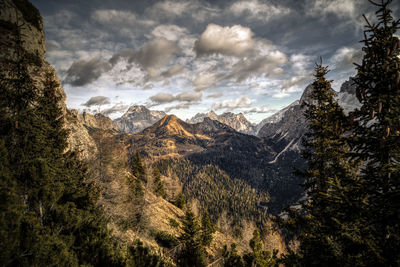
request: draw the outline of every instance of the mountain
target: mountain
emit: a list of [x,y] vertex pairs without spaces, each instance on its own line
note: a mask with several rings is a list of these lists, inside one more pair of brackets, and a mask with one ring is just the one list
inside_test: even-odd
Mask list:
[[[299,153],[300,151],[302,137],[307,130],[307,122],[303,114],[305,109],[301,107],[304,102],[309,102],[310,100],[309,95],[312,90],[312,85],[308,85],[305,89],[300,99],[294,102],[288,106],[269,117],[264,120],[264,125],[258,132],[257,136],[268,140],[269,144],[278,152],[277,156],[273,162],[275,162],[286,153]],[[358,107],[359,107],[359,103],[355,95],[355,89],[352,83],[352,77],[349,80],[343,83],[339,92],[336,97],[340,106],[348,113]]]
[[123,132],[132,134],[137,133],[150,126],[161,119],[167,114],[161,111],[155,111],[147,109],[145,106],[135,105],[129,108],[124,115],[113,121],[117,124],[117,129]]
[[255,126],[247,120],[243,114],[242,113],[236,114],[235,114],[231,112],[226,112],[220,115],[218,115],[213,111],[211,111],[207,113],[199,113],[187,121],[189,123],[193,123],[191,124],[202,122],[205,118],[209,118],[213,120],[216,120],[229,126],[241,133],[254,135],[255,131]]
[[278,212],[286,205],[298,199],[301,195],[302,190],[297,179],[293,174],[293,169],[301,166],[302,162],[295,158],[285,162],[272,163],[279,153],[272,146],[272,142],[266,139],[241,133],[229,126],[218,121],[205,117],[203,121],[195,124],[186,123],[173,115],[168,115],[154,125],[131,137],[132,150],[139,151],[148,161],[160,164],[164,161],[186,160],[193,166],[213,166],[227,173],[231,179],[239,179],[258,191],[268,193],[270,198],[268,209],[273,213]]

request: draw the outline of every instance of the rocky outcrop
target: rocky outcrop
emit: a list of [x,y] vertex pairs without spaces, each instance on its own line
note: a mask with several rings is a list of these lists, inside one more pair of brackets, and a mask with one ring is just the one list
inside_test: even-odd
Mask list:
[[[46,79],[50,78],[52,82],[57,83],[56,92],[60,98],[59,105],[63,111],[65,122],[65,127],[69,130],[68,143],[68,149],[79,151],[80,158],[88,158],[96,148],[95,144],[89,135],[86,129],[78,117],[77,112],[68,110],[65,103],[66,96],[53,67],[46,61],[45,54],[46,50],[44,33],[42,19],[38,10],[31,4],[27,1],[23,1],[1,0],[0,5],[0,61],[4,67],[7,62],[17,60],[20,49],[28,60],[25,64],[29,75],[33,79],[35,86],[39,93],[44,89],[46,83]],[[2,67],[0,70],[7,75],[7,69]]]

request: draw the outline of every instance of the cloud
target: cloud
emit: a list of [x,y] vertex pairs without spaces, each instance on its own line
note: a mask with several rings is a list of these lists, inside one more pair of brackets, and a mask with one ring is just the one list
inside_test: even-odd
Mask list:
[[281,87],[281,90],[287,90],[292,87],[298,85],[304,84],[305,83],[311,79],[311,75],[307,75],[309,76],[294,76],[287,80],[283,80]]
[[276,18],[280,18],[285,15],[289,14],[292,11],[288,8],[269,3],[263,2],[256,0],[247,0],[245,1],[239,1],[235,2],[229,7],[228,11],[236,16],[244,16],[245,19],[259,20],[265,22]]
[[173,55],[179,53],[180,49],[174,42],[164,39],[155,39],[144,44],[139,50],[129,49],[116,54],[110,59],[110,63],[114,65],[121,59],[127,59],[129,63],[135,62],[139,64],[145,68],[158,68],[165,65],[171,60]]
[[361,49],[357,49],[348,47],[343,47],[339,49],[335,52],[335,53],[330,60],[332,64],[333,64],[335,69],[342,70],[346,70],[353,69],[355,68],[354,63],[360,63],[362,60],[364,54]]
[[70,84],[74,86],[83,86],[88,84],[96,80],[105,72],[111,69],[110,63],[106,62],[99,58],[93,58],[88,60],[79,60],[74,62],[67,71],[67,75],[63,82]]
[[292,54],[290,57],[290,64],[295,73],[299,74],[303,74],[309,72],[309,69],[311,65],[313,57],[299,53],[300,54]]
[[202,91],[209,88],[215,87],[219,79],[219,75],[215,73],[205,72],[201,72],[199,73],[198,73],[193,82],[193,84],[196,88],[196,91]]
[[185,93],[181,93],[175,96],[175,100],[180,101],[192,102],[199,101],[202,99],[202,93],[200,92],[183,92]]
[[167,93],[158,93],[155,95],[150,97],[150,100],[154,102],[154,103],[158,105],[159,104],[169,103],[175,101],[175,97],[171,94]]
[[119,104],[117,104],[115,105],[110,108],[103,110],[101,113],[108,116],[109,115],[116,113],[123,112],[127,110],[129,106],[127,105]]
[[188,33],[187,29],[176,25],[170,24],[166,24],[168,25],[159,25],[152,30],[151,34],[157,38],[161,38],[172,41],[177,41],[181,38],[187,35]]
[[198,57],[199,56],[217,54],[227,55],[234,56],[239,56],[239,57],[247,55],[254,47],[253,33],[250,28],[244,27],[240,25],[235,25],[231,27],[224,27],[214,24],[209,24],[205,30],[200,36],[200,37],[195,43],[194,49]]
[[233,110],[237,108],[245,108],[250,107],[250,105],[254,102],[246,96],[242,96],[242,97],[237,99],[225,100],[221,102],[216,103],[212,105],[212,109],[215,110],[225,109],[229,110]]
[[279,91],[281,92],[277,92],[272,95],[273,98],[277,98],[279,99],[284,98],[290,96],[290,94],[284,91]]
[[168,107],[167,107],[163,110],[166,112],[170,112],[172,110],[185,109],[189,109],[191,105],[190,103],[181,103],[174,106]]
[[53,40],[47,40],[46,43],[46,51],[59,50],[61,49],[61,46],[57,41]]
[[208,18],[215,17],[220,11],[218,8],[212,7],[207,3],[194,0],[163,0],[165,1],[160,1],[151,6],[147,8],[145,12],[148,17],[157,18],[163,20],[171,20],[186,17],[199,22],[205,21]]
[[323,17],[329,14],[333,14],[339,17],[339,18],[350,17],[350,18],[354,17],[358,7],[358,3],[365,2],[362,0],[354,0],[350,1],[346,0],[337,0],[333,1],[329,0],[312,0],[308,2],[308,7],[306,14],[310,16],[319,17]]
[[168,103],[174,102],[176,101],[181,102],[192,103],[200,101],[202,98],[202,93],[200,92],[185,92],[178,94],[175,96],[169,93],[164,93],[160,92],[155,95],[150,97],[150,101],[154,102],[148,105],[149,107]]
[[98,106],[103,105],[110,104],[110,99],[108,97],[102,96],[96,96],[92,97],[86,102],[80,105],[82,105],[87,107],[96,106],[94,105]]
[[272,109],[266,105],[258,107],[256,107],[251,109],[244,112],[245,114],[252,113],[270,113],[278,111],[276,109]]
[[228,76],[228,78],[234,78],[238,82],[246,81],[245,80],[254,76],[263,75],[263,76],[272,77],[283,74],[283,70],[280,66],[286,63],[287,59],[286,55],[279,51],[275,51],[267,55],[254,58],[248,58],[242,59],[233,66],[232,71]]
[[183,72],[185,69],[185,67],[180,65],[175,65],[165,71],[161,73],[161,77],[162,76],[166,78],[172,77]]
[[207,98],[220,98],[222,95],[222,93],[215,93],[207,95]]

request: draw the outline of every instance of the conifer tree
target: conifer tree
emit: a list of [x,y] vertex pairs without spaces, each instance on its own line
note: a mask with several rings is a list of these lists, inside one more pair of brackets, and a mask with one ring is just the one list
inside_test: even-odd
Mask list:
[[178,257],[178,266],[187,267],[201,267],[206,265],[206,252],[204,247],[202,243],[201,227],[196,217],[189,207],[187,208],[183,222],[183,233],[181,237],[183,248],[181,252]]
[[357,66],[357,75],[355,79],[357,96],[363,106],[354,113],[354,130],[352,151],[354,158],[364,161],[361,171],[363,190],[367,196],[366,206],[364,212],[365,228],[363,232],[364,240],[368,247],[363,258],[364,263],[377,266],[394,266],[400,264],[400,202],[400,46],[399,38],[394,35],[399,28],[400,21],[393,18],[392,13],[388,6],[393,1],[389,0],[383,0],[378,2],[369,1],[379,9],[376,13],[378,19],[376,24],[372,24],[365,17],[367,25],[364,34],[363,46],[364,56],[361,64]]
[[240,267],[245,267],[245,263],[244,263],[242,258],[238,253],[237,248],[237,244],[232,242],[230,251],[228,251],[227,247],[225,244],[222,254],[224,258],[224,266],[227,267],[233,267],[231,266]]
[[258,229],[255,229],[253,233],[253,237],[250,241],[250,247],[252,250],[252,252],[245,255],[244,256],[244,260],[246,264],[246,266],[264,267],[272,267],[277,266],[276,261],[276,252],[277,254],[276,250],[272,256],[269,251],[263,250],[263,244]]
[[157,196],[161,196],[161,197],[165,198],[166,193],[165,192],[164,186],[162,181],[161,178],[160,172],[157,166],[155,166],[153,172],[153,176],[154,192],[155,192]]
[[137,150],[132,160],[131,169],[132,167],[132,173],[135,177],[139,179],[143,182],[145,183],[147,182],[146,171],[145,167],[142,162],[140,155],[138,151]]
[[347,119],[342,109],[334,98],[335,94],[331,87],[331,81],[326,80],[325,76],[328,72],[327,67],[317,64],[315,70],[315,80],[312,85],[313,89],[304,105],[306,107],[305,116],[309,124],[309,129],[303,141],[304,148],[302,154],[308,164],[307,169],[301,174],[305,179],[305,187],[307,194],[307,200],[303,203],[301,212],[292,212],[292,218],[288,221],[296,224],[295,228],[301,232],[298,238],[301,243],[298,255],[291,258],[295,263],[300,258],[301,266],[325,266],[334,263],[351,265],[356,262],[364,246],[360,240],[360,229],[362,225],[360,217],[362,198],[360,187],[360,180],[357,174],[358,162],[349,160],[349,146],[346,141],[345,134],[349,124]]
[[205,210],[201,218],[201,222],[202,236],[201,235],[202,240],[202,244],[205,246],[209,246],[211,243],[213,239],[213,234],[215,233],[216,229],[215,230],[215,225],[212,223],[207,210]]

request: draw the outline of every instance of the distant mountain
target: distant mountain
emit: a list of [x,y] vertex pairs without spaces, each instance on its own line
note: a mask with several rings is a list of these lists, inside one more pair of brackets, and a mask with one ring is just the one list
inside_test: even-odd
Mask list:
[[[307,130],[307,122],[304,116],[304,108],[301,107],[304,102],[309,102],[310,100],[309,95],[313,89],[312,85],[308,85],[301,96],[300,100],[297,100],[288,106],[269,117],[264,120],[265,123],[256,136],[266,139],[271,146],[278,152],[277,156],[271,163],[275,162],[286,153],[299,153],[301,144],[302,137]],[[342,84],[339,94],[337,93],[336,98],[346,113],[350,112],[359,106],[359,103],[355,95],[355,89],[351,78]]]
[[255,133],[255,125],[254,125],[248,121],[242,113],[236,114],[235,114],[231,112],[226,112],[220,115],[218,115],[213,111],[211,111],[207,113],[199,113],[187,121],[189,123],[197,123],[202,122],[205,118],[209,118],[213,120],[216,120],[231,127],[237,131],[241,133],[254,135]]
[[118,130],[123,132],[132,134],[137,133],[148,127],[152,125],[164,117],[167,113],[160,111],[155,111],[147,109],[145,106],[134,105],[129,108],[123,116],[113,121],[116,123]]

